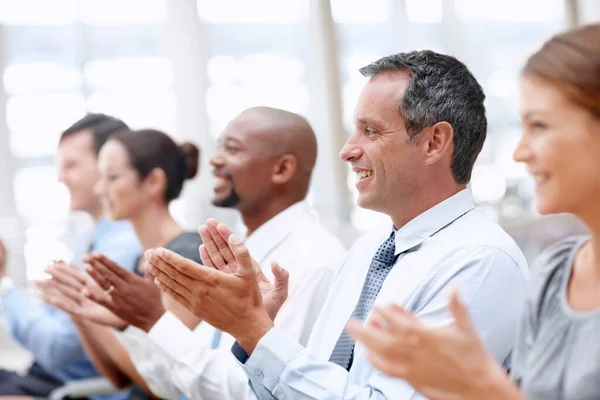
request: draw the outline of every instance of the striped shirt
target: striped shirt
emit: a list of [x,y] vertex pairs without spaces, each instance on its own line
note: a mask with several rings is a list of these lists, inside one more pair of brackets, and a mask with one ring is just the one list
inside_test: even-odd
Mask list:
[[600,400],[600,309],[588,312],[576,312],[569,306],[567,298],[567,289],[576,254],[590,238],[571,238],[560,242],[544,252],[536,264],[531,281],[532,286],[521,324],[516,345],[514,349],[511,376],[531,400]]

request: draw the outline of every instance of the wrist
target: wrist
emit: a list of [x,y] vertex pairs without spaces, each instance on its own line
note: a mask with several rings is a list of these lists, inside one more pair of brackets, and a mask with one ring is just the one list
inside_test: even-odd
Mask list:
[[161,308],[151,315],[145,320],[140,323],[137,327],[147,333],[151,332],[150,331],[162,317],[165,313],[166,312],[164,308]]
[[255,319],[252,325],[244,330],[243,334],[235,335],[237,341],[247,354],[249,356],[253,353],[258,343],[274,326],[274,323],[266,313],[259,318]]
[[524,400],[524,398],[517,387],[511,382],[506,371],[502,368],[492,359],[488,359],[486,366],[484,367],[480,378],[476,380],[479,384],[476,391],[469,398],[469,400]]

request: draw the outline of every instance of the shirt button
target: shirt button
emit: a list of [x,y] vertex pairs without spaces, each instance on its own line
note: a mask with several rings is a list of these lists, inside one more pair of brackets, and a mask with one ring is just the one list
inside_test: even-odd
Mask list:
[[263,373],[259,371],[259,372],[256,373],[256,377],[259,379],[263,379],[264,377]]

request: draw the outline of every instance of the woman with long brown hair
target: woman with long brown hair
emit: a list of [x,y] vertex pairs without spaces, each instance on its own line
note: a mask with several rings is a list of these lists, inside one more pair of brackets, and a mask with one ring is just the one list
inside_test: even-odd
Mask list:
[[487,355],[469,319],[467,310],[455,293],[450,300],[450,308],[455,318],[455,325],[442,328],[429,328],[422,325],[411,313],[397,306],[388,306],[375,311],[364,327],[354,323],[349,327],[355,336],[368,347],[372,364],[383,372],[405,380],[424,395],[432,399],[496,399],[585,400],[600,399],[600,254],[600,24],[596,23],[557,35],[529,58],[523,70],[521,82],[521,117],[523,124],[523,135],[514,154],[515,161],[525,163],[535,181],[536,205],[540,214],[572,213],[584,223],[592,234],[588,237],[566,239],[549,248],[539,259],[533,271],[530,291],[513,354],[510,376]]

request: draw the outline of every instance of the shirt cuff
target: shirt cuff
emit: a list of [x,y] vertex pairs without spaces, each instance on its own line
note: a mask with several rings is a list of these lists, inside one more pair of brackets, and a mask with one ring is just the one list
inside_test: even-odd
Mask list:
[[170,354],[173,358],[178,359],[186,354],[189,350],[191,346],[197,345],[198,339],[190,329],[173,314],[167,311],[163,315],[152,328],[148,333],[148,337],[168,354]]
[[242,366],[250,380],[255,384],[259,384],[267,389],[268,391],[273,392],[288,364],[301,353],[304,349],[297,341],[284,331],[276,327],[274,327],[261,338],[252,354]]
[[130,324],[125,330],[121,332],[117,331],[115,332],[130,353],[140,347],[143,342],[148,340],[148,334],[142,330]]
[[231,348],[231,353],[235,356],[239,363],[244,364],[245,364],[249,357],[245,350],[243,348],[239,343],[239,342],[235,341]]

